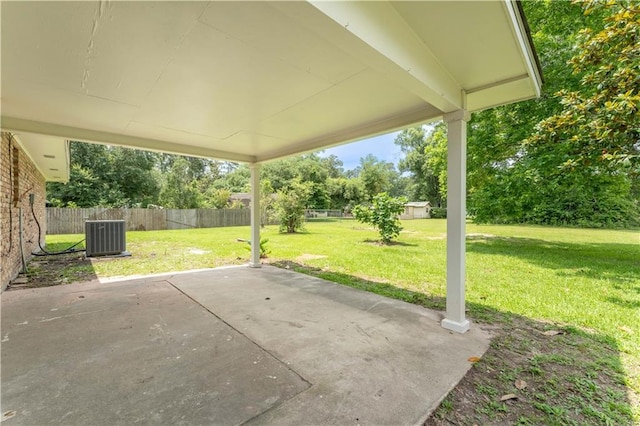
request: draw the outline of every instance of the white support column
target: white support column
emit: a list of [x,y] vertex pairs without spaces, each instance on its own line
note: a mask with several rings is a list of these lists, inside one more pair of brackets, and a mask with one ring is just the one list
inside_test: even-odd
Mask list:
[[465,263],[466,249],[465,244],[466,234],[465,230],[466,208],[466,127],[469,116],[468,112],[464,110],[459,110],[451,113],[445,114],[444,119],[448,125],[447,137],[448,141],[447,154],[447,282],[446,305],[446,317],[441,324],[444,328],[461,333],[465,332],[469,329],[470,323],[465,317]]
[[260,255],[260,228],[261,224],[260,217],[260,164],[252,163],[250,166],[251,178],[250,176],[251,190],[251,254],[249,266],[255,268],[261,268]]

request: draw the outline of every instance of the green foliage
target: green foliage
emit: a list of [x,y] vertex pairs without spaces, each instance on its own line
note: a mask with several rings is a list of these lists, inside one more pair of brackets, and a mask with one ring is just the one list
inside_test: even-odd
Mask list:
[[304,214],[312,192],[311,185],[306,182],[302,182],[296,178],[291,184],[286,191],[282,190],[277,192],[277,196],[275,202],[275,212],[280,225],[280,232],[294,233],[303,229],[304,225]]
[[344,175],[343,163],[337,156],[332,154],[331,156],[321,158],[320,160],[325,169],[327,170],[329,178],[339,178]]
[[400,221],[398,217],[404,210],[404,205],[407,201],[405,197],[393,198],[384,192],[374,196],[371,205],[358,205],[354,207],[353,212],[355,219],[363,223],[367,223],[373,225],[378,231],[383,243],[388,244],[399,235],[402,228]]
[[401,172],[411,172],[411,183],[407,191],[412,200],[418,201],[422,200],[429,201],[435,206],[442,206],[446,201],[446,171],[447,165],[446,146],[446,124],[440,122],[435,127],[423,126],[406,129],[399,134],[393,142],[401,148],[405,158],[400,160],[399,167]]
[[125,148],[115,147],[109,149],[111,153],[110,163],[110,176],[115,185],[113,189],[114,195],[112,199],[120,198],[120,204],[124,206],[144,206],[155,201],[159,186],[157,176],[154,169],[157,159],[157,154],[151,152]]
[[48,185],[47,191],[52,198],[60,200],[63,207],[69,205],[73,205],[73,207],[86,207],[97,206],[101,204],[100,194],[102,185],[99,178],[94,175],[91,170],[84,168],[79,164],[72,164],[70,170],[70,180],[68,184],[53,183]]
[[197,187],[197,181],[193,179],[193,174],[189,166],[189,161],[183,157],[177,157],[173,163],[159,196],[159,203],[163,206],[168,208],[185,209],[199,208],[202,204],[202,195]]
[[[263,259],[268,257],[268,255],[271,251],[270,250],[267,246],[269,239],[262,237],[261,236],[259,247],[260,245],[260,258]],[[250,252],[251,248],[251,241],[247,240],[248,247],[247,248]]]
[[364,201],[365,197],[365,190],[361,179],[354,177],[349,179],[342,177],[337,178],[329,178],[327,181],[327,188],[331,203],[329,207],[332,209],[339,209],[349,211],[356,205]]
[[[71,181],[65,185],[57,183],[49,184],[48,200],[53,205],[61,207],[73,206],[86,207],[101,205],[109,207],[144,207],[149,204],[161,205],[168,208],[245,208],[243,204],[236,202],[228,205],[230,194],[250,191],[250,168],[246,165],[201,158],[152,153],[102,145],[73,142],[72,147]],[[362,160],[362,177],[357,176],[360,171],[349,174],[344,174],[342,162],[334,155],[326,157],[313,153],[278,160],[263,165],[261,177],[261,213],[263,225],[274,220],[275,202],[273,194],[277,192],[288,192],[295,181],[308,183],[308,199],[305,207],[319,209],[349,209],[368,197],[364,183],[366,179],[370,192],[383,188],[394,193],[403,193],[406,179],[399,176],[391,163],[385,163],[372,156]]]
[[398,175],[393,163],[380,160],[371,154],[360,159],[360,165],[354,171],[355,176],[361,179],[365,194],[365,201],[371,201],[375,195],[384,192],[391,192]]
[[[550,224],[589,227],[625,227],[638,225],[638,177],[633,171],[631,158],[622,156],[603,158],[603,151],[623,153],[609,144],[621,145],[624,138],[638,140],[632,130],[638,128],[638,109],[629,105],[610,117],[603,116],[598,111],[612,98],[617,99],[616,89],[629,90],[630,84],[635,84],[634,94],[638,94],[638,42],[624,48],[622,40],[630,41],[629,37],[618,38],[605,47],[601,40],[591,38],[587,34],[601,34],[605,25],[612,26],[609,8],[621,8],[622,2],[605,7],[590,5],[591,14],[584,15],[579,5],[566,2],[523,2],[546,79],[541,98],[476,113],[469,122],[468,155],[468,209],[477,222]],[[621,71],[622,82],[616,82],[616,71],[605,73],[603,69],[627,67],[635,67],[635,82],[628,80],[629,72]],[[588,132],[601,125],[611,128],[612,133],[598,142],[597,134]],[[594,55],[602,59],[597,65],[587,65]],[[633,27],[637,33],[637,14],[635,25],[625,24],[626,31]],[[601,81],[588,75],[600,73]],[[574,74],[566,62],[574,64]],[[597,52],[587,53],[596,45]],[[558,97],[556,93],[565,94],[567,98]],[[613,37],[609,28],[603,31]],[[576,68],[576,59],[581,65]],[[627,125],[626,135],[622,134]]]
[[82,207],[104,206],[109,207],[121,207],[144,206],[153,201],[159,185],[153,171],[157,154],[119,147],[111,147],[103,145],[72,142],[70,146],[70,181],[66,183],[47,183],[47,195],[54,205],[65,207],[71,206]]
[[240,200],[237,199],[232,201],[228,208],[233,209],[243,209],[245,208],[245,204]]
[[424,148],[424,153],[427,159],[424,166],[426,173],[436,179],[437,191],[435,195],[435,206],[445,206],[447,194],[447,125],[443,122],[439,122],[434,127],[426,136],[426,144]]
[[225,189],[218,189],[210,188],[205,195],[206,200],[205,202],[205,206],[217,209],[223,209],[228,207],[230,203],[229,203],[231,192]]
[[446,218],[447,216],[447,212],[446,208],[438,207],[434,207],[433,209],[432,207],[430,214],[431,218],[436,219]]
[[236,193],[249,192],[250,188],[250,168],[246,165],[237,165],[233,163],[227,163],[226,172],[218,179],[211,184],[216,188],[229,190],[232,193]]
[[338,209],[349,209],[353,206],[365,200],[370,200],[375,194],[385,191],[400,194],[404,193],[403,181],[392,163],[382,161],[371,155],[361,158],[359,166],[354,170],[343,173],[342,162],[335,156],[321,157],[317,154],[313,153],[283,159],[265,164],[262,170],[262,179],[270,182],[275,192],[288,191],[292,184],[297,180],[308,183],[309,197],[306,208],[319,209],[333,208]]
[[617,172],[622,167],[635,174],[640,173],[640,67],[640,43],[637,38],[640,31],[640,2],[585,2],[583,6],[586,14],[605,9],[611,14],[606,17],[604,29],[585,28],[580,31],[577,52],[569,61],[575,75],[582,75],[578,89],[566,88],[558,92],[557,96],[561,97],[562,111],[540,122],[535,132],[526,142],[532,145],[554,144],[563,146],[564,155],[562,167],[569,171],[577,167],[590,167],[594,165]]
[[273,188],[269,180],[261,180],[260,185],[260,200],[261,222],[261,228],[272,222],[275,217],[275,200],[276,200]]
[[334,158],[327,161],[316,154],[312,153],[283,159],[265,164],[262,170],[262,178],[269,181],[275,191],[287,191],[293,184],[296,179],[302,182],[308,183],[309,197],[307,202],[309,208],[322,209],[328,208],[331,202],[327,187],[327,182],[330,173],[335,174],[339,167],[339,160]]

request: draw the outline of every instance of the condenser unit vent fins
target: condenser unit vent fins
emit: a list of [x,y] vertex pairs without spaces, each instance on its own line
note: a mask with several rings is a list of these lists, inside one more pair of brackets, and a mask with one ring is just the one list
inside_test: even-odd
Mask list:
[[126,226],[124,220],[92,220],[85,222],[85,234],[86,256],[89,257],[99,256],[120,254],[126,251]]

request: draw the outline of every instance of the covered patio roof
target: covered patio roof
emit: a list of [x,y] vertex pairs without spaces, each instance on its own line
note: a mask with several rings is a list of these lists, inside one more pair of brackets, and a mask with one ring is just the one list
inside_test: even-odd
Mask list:
[[2,2],[2,104],[1,129],[13,133],[48,180],[68,180],[67,141],[75,140],[250,163],[252,192],[251,266],[260,267],[259,184],[261,162],[344,143],[443,118],[448,124],[447,312],[443,327],[463,333],[470,328],[465,312],[466,129],[470,112],[539,96],[542,77],[520,4],[513,0],[484,1],[364,2],[356,1],[254,2]]
[[446,113],[464,109],[471,112],[538,96],[542,79],[519,5],[511,1],[339,2],[1,2],[2,59],[2,130],[12,131],[49,181],[68,180],[68,159],[63,153],[69,139],[189,155],[255,163],[344,143],[438,119]]

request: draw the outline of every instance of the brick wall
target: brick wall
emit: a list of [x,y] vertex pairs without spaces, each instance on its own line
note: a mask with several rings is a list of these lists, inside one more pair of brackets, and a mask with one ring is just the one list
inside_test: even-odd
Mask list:
[[[22,269],[22,253],[26,261],[32,257],[31,253],[39,250],[38,239],[38,229],[32,213],[28,194],[35,194],[33,209],[42,228],[41,243],[44,247],[44,241],[46,228],[45,199],[46,193],[44,177],[35,166],[29,157],[16,140],[9,137],[8,133],[3,132],[1,136],[0,151],[0,251],[0,283],[3,291]],[[20,241],[20,217],[22,217],[22,252]]]

